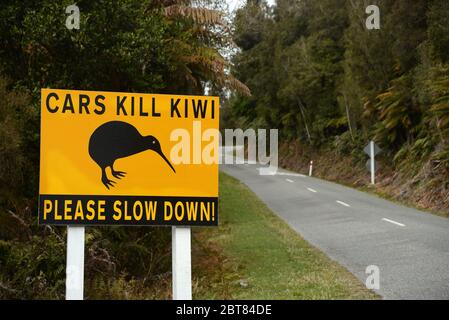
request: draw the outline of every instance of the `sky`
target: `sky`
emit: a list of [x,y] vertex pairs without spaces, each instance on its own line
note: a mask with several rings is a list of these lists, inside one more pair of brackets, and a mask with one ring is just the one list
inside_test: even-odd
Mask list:
[[[231,11],[233,11],[245,3],[245,0],[227,0],[228,3]],[[267,0],[267,2],[271,5],[273,5],[275,2],[275,0]]]

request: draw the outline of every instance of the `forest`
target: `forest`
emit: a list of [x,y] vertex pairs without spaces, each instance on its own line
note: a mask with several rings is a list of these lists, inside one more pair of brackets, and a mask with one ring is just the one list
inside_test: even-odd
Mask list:
[[[234,40],[240,49],[233,58],[232,73],[250,88],[252,96],[234,95],[229,101],[224,118],[228,126],[245,127],[280,128],[281,164],[296,170],[303,170],[310,159],[314,161],[321,176],[353,185],[365,185],[367,174],[363,147],[372,139],[384,150],[379,164],[380,186],[401,198],[406,198],[426,208],[449,211],[447,183],[449,172],[449,2],[442,0],[383,0],[379,1],[331,0],[278,0],[276,6],[268,6],[265,1],[252,0],[236,12]],[[365,10],[369,5],[377,5],[380,10],[380,30],[370,30],[365,26],[369,15]]]

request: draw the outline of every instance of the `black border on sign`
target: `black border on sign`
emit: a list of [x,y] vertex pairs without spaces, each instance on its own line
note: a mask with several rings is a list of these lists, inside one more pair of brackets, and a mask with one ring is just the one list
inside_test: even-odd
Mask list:
[[[183,197],[161,196],[132,196],[110,195],[57,195],[39,194],[38,225],[59,225],[64,226],[68,225],[89,226],[187,226],[218,226],[218,213],[219,209],[218,204],[218,197]],[[211,221],[188,221],[187,219],[179,221],[173,218],[169,222],[159,218],[163,215],[163,207],[158,205],[156,213],[157,220],[149,222],[144,220],[142,222],[130,221],[115,221],[112,217],[112,208],[113,204],[116,200],[132,202],[141,201],[157,201],[164,202],[168,201],[173,204],[180,201],[184,203],[193,201],[200,203],[214,203],[215,207],[215,212],[213,220],[211,216]],[[86,204],[90,199],[96,202],[100,200],[106,200],[105,213],[106,221],[93,220],[87,221],[68,221],[64,220],[58,221],[54,219],[43,221],[43,213],[41,209],[43,206],[43,202],[46,200],[71,200],[75,202],[79,200]]]

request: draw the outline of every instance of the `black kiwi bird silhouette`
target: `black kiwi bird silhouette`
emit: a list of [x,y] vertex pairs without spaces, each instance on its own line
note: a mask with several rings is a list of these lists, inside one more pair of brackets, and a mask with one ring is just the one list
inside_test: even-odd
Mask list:
[[106,172],[107,167],[111,167],[111,173],[115,178],[120,179],[125,176],[125,172],[114,170],[114,162],[118,159],[130,156],[150,149],[160,155],[175,173],[176,172],[172,165],[163,153],[158,139],[150,135],[146,136],[142,136],[134,126],[128,123],[120,121],[110,121],[99,126],[92,134],[89,140],[89,154],[101,169],[101,180],[107,189],[114,186],[116,182],[108,179]]

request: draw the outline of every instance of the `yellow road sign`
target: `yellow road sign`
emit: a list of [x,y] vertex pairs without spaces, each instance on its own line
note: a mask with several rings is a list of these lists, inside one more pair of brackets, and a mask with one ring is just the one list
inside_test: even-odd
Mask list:
[[41,89],[41,141],[39,224],[120,225],[218,225],[218,204],[219,98],[209,96],[189,96],[48,89]]

